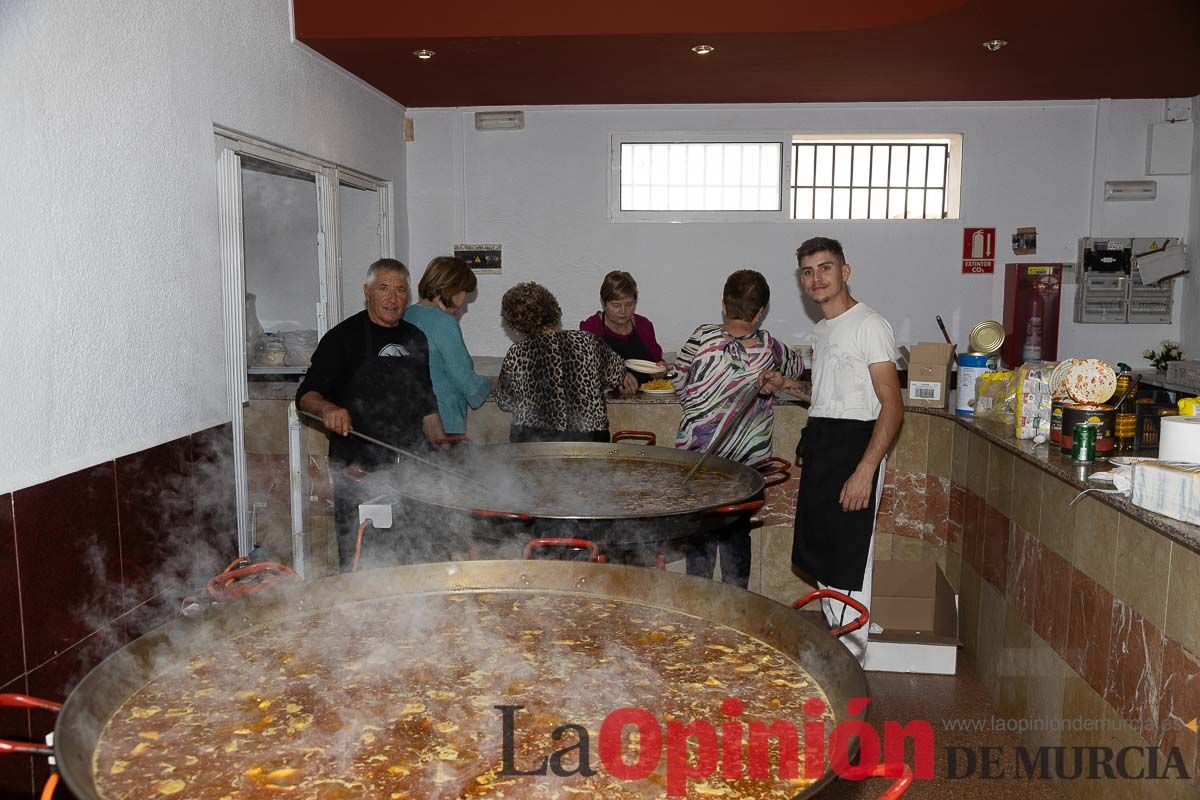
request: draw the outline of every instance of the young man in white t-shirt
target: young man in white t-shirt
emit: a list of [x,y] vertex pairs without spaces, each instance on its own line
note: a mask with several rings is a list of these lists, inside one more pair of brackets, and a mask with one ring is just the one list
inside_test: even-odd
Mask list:
[[[814,330],[810,416],[797,451],[803,461],[798,496],[792,559],[794,569],[816,579],[820,587],[835,589],[869,607],[875,517],[882,489],[885,458],[903,419],[904,410],[894,358],[895,345],[891,326],[879,313],[852,297],[847,283],[852,270],[838,241],[818,236],[803,243],[797,252],[801,282],[806,295],[820,307],[823,317]],[[822,599],[822,608],[832,627],[853,621],[858,614],[836,600]],[[783,391],[804,396],[800,382],[769,372],[760,379],[764,391]],[[841,638],[860,663],[865,660],[868,630],[865,626]]]

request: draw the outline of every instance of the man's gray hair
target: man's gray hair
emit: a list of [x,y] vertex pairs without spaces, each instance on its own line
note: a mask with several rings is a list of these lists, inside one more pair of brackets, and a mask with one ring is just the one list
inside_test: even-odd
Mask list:
[[365,281],[369,283],[375,275],[383,271],[394,271],[405,275],[409,275],[409,271],[405,264],[398,260],[393,258],[381,258],[372,263],[367,269]]

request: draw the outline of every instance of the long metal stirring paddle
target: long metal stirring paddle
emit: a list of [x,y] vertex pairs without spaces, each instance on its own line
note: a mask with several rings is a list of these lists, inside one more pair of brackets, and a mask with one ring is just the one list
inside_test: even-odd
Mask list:
[[[413,460],[434,468],[448,474],[492,492],[492,487],[470,476],[431,461],[406,450],[351,429],[349,434]],[[300,413],[324,424],[321,416],[305,411],[300,411]]]
[[686,475],[680,486],[685,486],[711,453],[716,451],[725,440],[730,430],[734,428],[745,414],[759,393],[757,383],[753,380],[748,384],[749,390],[743,389],[744,395],[738,399],[738,404],[726,415],[723,425],[697,462]]

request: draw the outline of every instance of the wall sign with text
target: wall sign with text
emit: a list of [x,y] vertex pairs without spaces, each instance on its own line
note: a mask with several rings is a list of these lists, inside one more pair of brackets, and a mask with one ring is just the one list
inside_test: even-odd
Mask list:
[[967,274],[989,274],[994,272],[996,239],[996,231],[995,227],[981,228],[965,227],[963,237],[963,252],[962,273]]
[[454,249],[454,255],[463,260],[478,274],[501,274],[501,245],[495,244],[472,245],[468,244],[455,244]]

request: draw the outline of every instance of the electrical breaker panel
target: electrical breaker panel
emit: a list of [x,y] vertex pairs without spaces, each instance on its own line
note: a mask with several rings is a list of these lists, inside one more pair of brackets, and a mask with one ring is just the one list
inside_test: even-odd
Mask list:
[[1080,239],[1077,283],[1073,320],[1082,323],[1168,323],[1172,322],[1174,279],[1169,279],[1156,283],[1144,284],[1137,258],[1179,243],[1178,237],[1108,238],[1093,237]]

